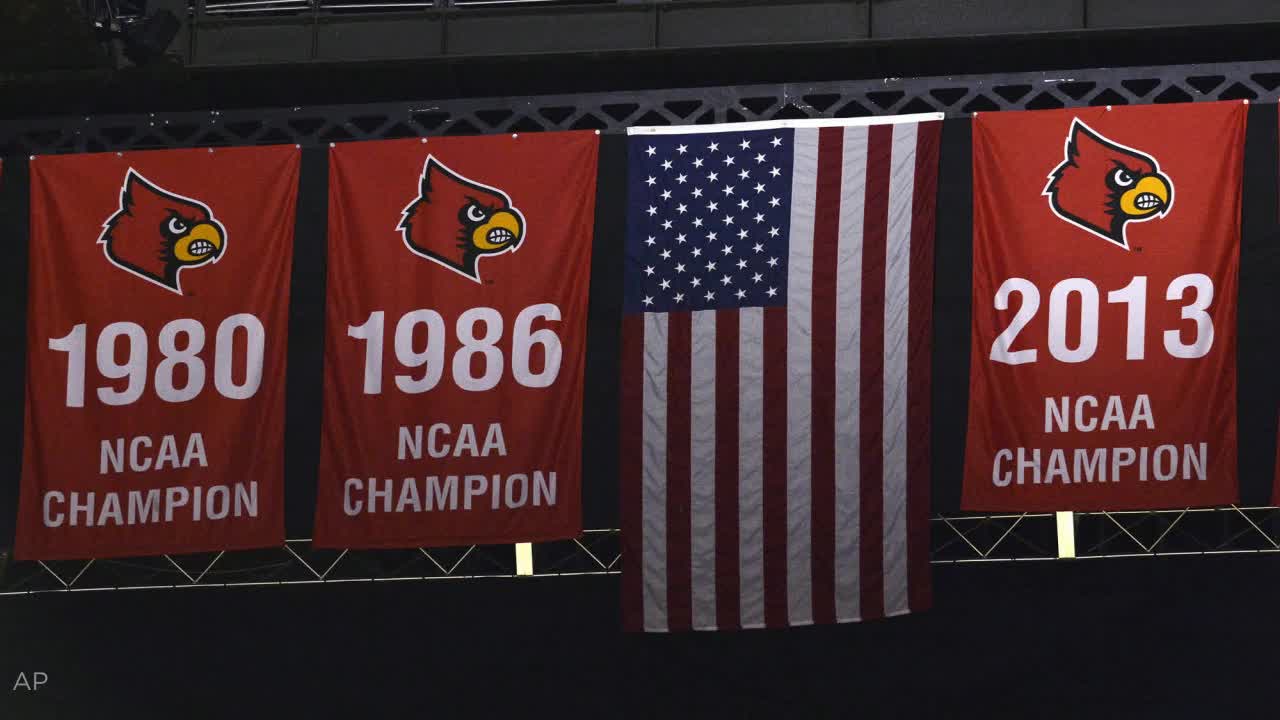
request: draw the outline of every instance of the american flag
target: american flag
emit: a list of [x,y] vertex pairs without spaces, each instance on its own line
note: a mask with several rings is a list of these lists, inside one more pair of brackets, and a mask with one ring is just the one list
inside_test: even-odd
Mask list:
[[934,116],[906,116],[892,120],[770,123],[629,130],[629,173],[622,353],[621,441],[624,626],[647,631],[772,627],[853,621],[906,613],[928,606],[929,379],[935,190],[940,124]]

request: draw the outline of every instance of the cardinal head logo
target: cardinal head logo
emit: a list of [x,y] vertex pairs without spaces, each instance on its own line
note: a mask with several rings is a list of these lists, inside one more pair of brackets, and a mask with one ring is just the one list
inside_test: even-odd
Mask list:
[[1105,138],[1077,118],[1073,121],[1064,145],[1064,160],[1049,174],[1049,181],[1042,194],[1048,197],[1053,212],[1061,219],[1125,249],[1129,249],[1126,231],[1130,224],[1165,217],[1171,209],[1174,199],[1174,187],[1170,178],[1161,172],[1157,161],[1153,156]]
[[103,223],[103,231],[98,239],[108,260],[117,267],[173,292],[181,294],[180,274],[183,270],[218,261],[225,249],[227,237],[225,229],[203,202],[168,191],[149,181],[131,167],[127,172],[121,189],[118,210]]
[[513,204],[508,194],[500,189],[477,182],[452,170],[430,154],[426,160],[419,184],[419,194],[404,210],[398,227],[409,250],[476,282],[481,282],[478,267],[480,259],[507,252],[514,252],[523,240],[526,229],[523,215]]

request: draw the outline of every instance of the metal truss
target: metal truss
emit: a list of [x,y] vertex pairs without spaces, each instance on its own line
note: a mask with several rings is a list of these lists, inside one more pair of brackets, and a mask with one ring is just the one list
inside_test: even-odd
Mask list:
[[150,114],[146,115],[61,117],[0,122],[0,153],[25,155],[281,143],[315,146],[344,141],[427,136],[581,129],[620,131],[631,125],[672,125],[801,118],[835,118],[929,112],[958,116],[984,111],[1219,100],[1277,101],[1280,97],[1280,61],[1099,69],[986,75],[652,90],[628,92],[448,100],[415,102]]
[[[1187,509],[1155,511],[1129,511],[938,516],[932,522],[932,563],[940,564],[1199,555],[1280,553],[1280,507],[1239,507],[1234,505],[1224,508]],[[1059,514],[1071,528],[1075,550],[1070,559],[1062,557]]]
[[617,529],[586,530],[579,539],[536,544],[532,572],[519,573],[512,545],[384,550],[336,550],[312,548],[310,539],[289,540],[282,547],[258,550],[118,559],[59,561],[10,562],[0,578],[0,596],[32,595],[53,592],[81,592],[111,590],[154,590],[409,581],[472,580],[491,578],[548,577],[619,574],[621,554]]
[[[68,561],[11,562],[0,578],[0,597],[63,592],[216,588],[380,582],[617,575],[622,564],[619,529],[586,530],[581,538],[533,545],[534,563],[528,573],[518,571],[513,545],[389,550],[334,550],[313,548],[309,539],[290,540],[280,548],[174,556]],[[933,564],[1046,561],[1169,556],[1280,553],[1280,507],[1231,507],[1226,508],[1070,513],[1077,551],[1072,558],[1062,558],[1056,513],[938,515],[931,520]]]

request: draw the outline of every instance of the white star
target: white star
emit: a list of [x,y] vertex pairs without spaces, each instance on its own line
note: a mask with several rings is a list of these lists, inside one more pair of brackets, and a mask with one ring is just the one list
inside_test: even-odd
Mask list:
[[692,250],[692,256],[696,258],[700,256],[701,254],[701,248],[695,247]]
[[746,296],[746,291],[741,289],[740,289],[735,293],[738,299],[742,299]]
[[718,173],[714,172],[708,173],[708,181],[713,183],[718,180]]
[[656,148],[654,146],[650,146],[645,150],[646,154],[650,157],[654,156],[656,152]]
[[724,163],[726,166],[733,165],[735,161],[733,156],[726,156]]
[[711,291],[707,291],[705,295],[705,300],[710,301],[714,299],[714,292]]
[[668,190],[664,190],[661,194],[662,199],[667,200],[671,199],[672,193]]
[[679,174],[676,179],[679,184],[683,184],[687,182],[687,175],[683,174]]
[[714,242],[717,238],[717,234],[714,230],[708,233],[707,238],[708,242]]
[[744,168],[743,170],[738,173],[738,177],[744,180],[749,177],[749,171]]
[[713,142],[709,144],[708,148],[710,152],[716,152],[718,149],[718,143],[714,142]]
[[725,245],[722,249],[722,253],[727,256],[732,253],[732,245]]
[[765,218],[763,214],[757,213],[754,217],[754,221],[758,224],[763,222]]
[[743,199],[738,203],[739,210],[740,209],[745,209],[747,208],[749,204],[747,200]]
[[694,162],[693,164],[694,168],[701,168],[703,164],[703,160],[700,158],[695,158]]
[[672,221],[668,219],[664,221],[662,225],[663,229],[668,230],[672,229]]
[[753,282],[758,283],[761,281],[762,277],[763,276],[759,273],[755,273],[752,277]]
[[685,271],[685,267],[687,267],[682,263],[678,263],[675,268],[675,269],[677,273],[682,273]]
[[691,286],[696,288],[700,286],[701,282],[700,278],[694,277],[691,282]]
[[695,187],[692,194],[693,198],[700,198],[704,192],[700,188]]
[[663,161],[662,166],[664,170],[670,170],[673,166],[671,161],[668,159]]
[[747,150],[750,146],[750,141],[745,139],[739,144],[740,149]]
[[682,302],[684,298],[684,294],[682,293],[677,293],[674,297],[675,302],[678,303]]
[[757,253],[759,253],[763,251],[763,245],[760,243],[756,243],[753,247],[753,251]]
[[646,185],[651,186],[655,185],[656,183],[656,178],[652,176],[648,176],[646,180]]
[[780,146],[782,142],[781,138],[777,137],[773,137],[771,141],[771,145],[776,148]]
[[779,229],[775,227],[771,227],[769,233],[769,237],[777,237],[779,234]]
[[670,288],[670,280],[663,279],[660,283],[660,287],[665,290]]
[[713,213],[718,210],[718,204],[714,201],[708,202],[708,210]]
[[771,287],[767,290],[767,294],[770,298],[775,296],[777,292],[775,288]]
[[723,220],[725,226],[734,224],[734,217],[732,216],[726,215]]
[[647,266],[645,269],[646,276],[651,276],[654,274],[655,270],[654,266]]
[[769,203],[771,207],[778,207],[780,204],[780,199],[776,197],[771,197]]
[[664,249],[661,254],[662,259],[670,259],[671,253],[670,249]]
[[757,183],[754,189],[757,194],[761,193],[765,190],[765,186],[761,183]]
[[744,239],[746,238],[748,234],[747,230],[744,228],[739,231],[738,235],[739,239]]
[[731,279],[729,275],[723,275],[721,280],[722,284],[723,285],[727,285],[731,283]]
[[678,244],[684,244],[686,241],[686,236],[683,232],[677,235],[677,240]]
[[652,296],[645,296],[643,299],[643,303],[647,306],[651,306],[653,304],[653,300]]
[[648,236],[645,241],[645,244],[649,246],[653,246],[656,241],[654,236]]
[[703,221],[700,217],[696,217],[693,222],[693,226],[696,227],[702,227]]
[[758,163],[763,163],[765,159],[765,155],[762,153],[758,153],[754,160]]
[[687,211],[687,205],[682,203],[677,206],[677,212],[684,215]]
[[780,174],[780,169],[776,167],[772,167],[770,171],[770,176],[777,178]]
[[724,188],[723,191],[726,196],[733,195],[735,187],[730,185]]
[[746,259],[739,259],[737,263],[738,269],[745,269],[747,265]]
[[687,145],[682,144],[677,147],[677,152],[682,155],[687,152]]
[[654,216],[657,212],[656,207],[652,206],[649,206],[646,212],[650,216]]
[[771,267],[775,267],[778,263],[778,259],[775,257],[771,257],[768,261],[768,265]]
[[709,261],[706,266],[708,272],[714,271],[716,269],[716,265],[715,261]]

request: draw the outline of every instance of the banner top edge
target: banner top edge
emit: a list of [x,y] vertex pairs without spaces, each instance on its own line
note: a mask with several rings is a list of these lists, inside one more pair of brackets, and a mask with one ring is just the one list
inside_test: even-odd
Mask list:
[[720,123],[703,125],[655,126],[643,126],[627,127],[626,135],[663,135],[732,132],[786,128],[844,127],[907,123],[943,120],[945,115],[941,112],[855,118],[816,118]]

